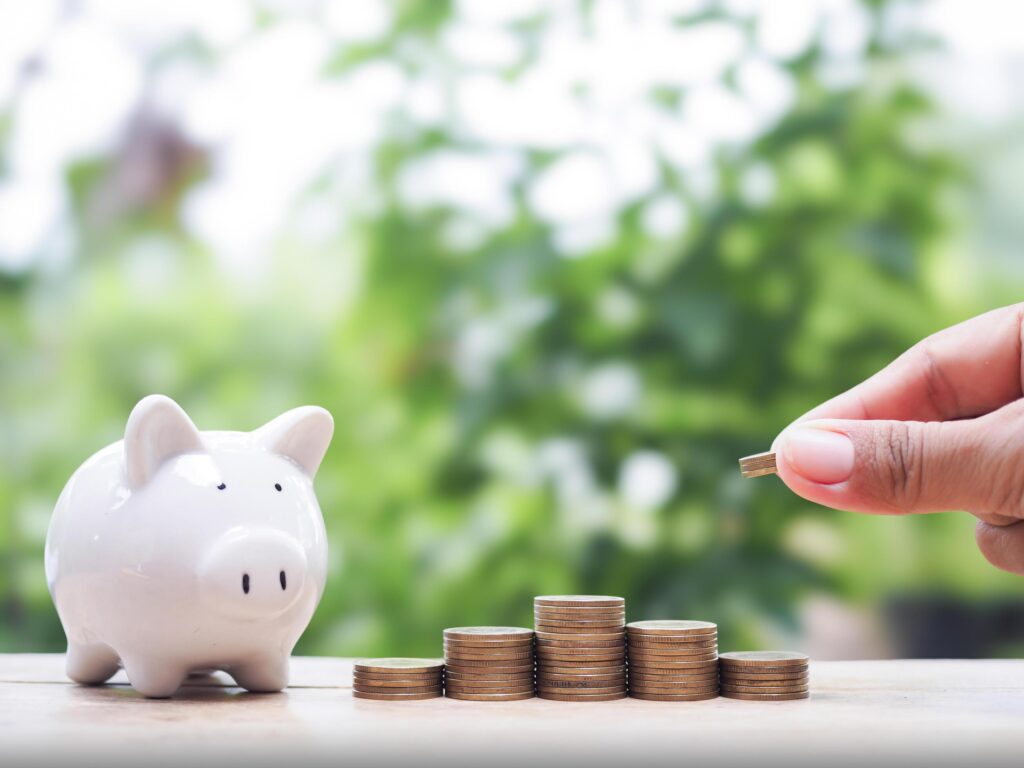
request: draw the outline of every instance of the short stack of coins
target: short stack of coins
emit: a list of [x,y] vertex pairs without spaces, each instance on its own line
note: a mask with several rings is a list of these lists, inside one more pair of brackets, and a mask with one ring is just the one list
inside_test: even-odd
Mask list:
[[534,605],[537,652],[537,695],[545,699],[580,702],[605,701],[624,698],[626,694],[625,641],[625,601],[622,597],[587,595],[537,596]]
[[809,657],[801,653],[768,651],[723,653],[720,658],[721,695],[728,698],[758,701],[780,701],[809,698]]
[[627,625],[629,692],[631,697],[656,701],[699,701],[717,697],[719,689],[717,643],[717,625],[703,621],[668,620],[633,621]]
[[534,631],[529,629],[516,627],[458,627],[444,630],[445,677],[445,693],[448,698],[475,701],[511,701],[531,698],[535,695],[534,682]]
[[443,666],[442,661],[435,659],[397,658],[358,659],[354,665],[353,696],[357,698],[392,701],[403,701],[436,698],[442,696]]

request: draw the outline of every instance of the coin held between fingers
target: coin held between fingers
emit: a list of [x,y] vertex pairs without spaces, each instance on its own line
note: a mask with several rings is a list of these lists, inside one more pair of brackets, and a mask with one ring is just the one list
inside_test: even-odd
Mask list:
[[740,470],[742,475],[747,478],[751,478],[769,475],[777,474],[776,453],[769,451],[741,458],[739,461]]

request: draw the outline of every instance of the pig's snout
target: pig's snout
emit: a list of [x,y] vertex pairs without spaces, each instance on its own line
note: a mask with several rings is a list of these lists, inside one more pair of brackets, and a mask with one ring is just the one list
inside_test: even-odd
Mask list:
[[278,615],[292,606],[299,597],[306,579],[307,563],[304,551],[293,538],[274,530],[237,530],[229,533],[214,543],[205,557],[200,570],[200,585],[204,599],[215,609],[224,614],[243,619],[269,618]]

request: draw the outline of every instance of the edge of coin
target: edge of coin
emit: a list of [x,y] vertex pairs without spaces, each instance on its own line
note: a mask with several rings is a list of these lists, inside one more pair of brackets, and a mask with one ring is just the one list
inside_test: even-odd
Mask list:
[[424,700],[443,697],[443,693],[440,691],[422,694],[388,694],[364,693],[353,690],[352,693],[353,697],[366,700],[389,701],[403,701]]

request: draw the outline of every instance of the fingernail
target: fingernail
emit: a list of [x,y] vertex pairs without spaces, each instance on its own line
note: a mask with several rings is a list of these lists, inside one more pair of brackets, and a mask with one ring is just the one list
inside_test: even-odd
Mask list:
[[854,447],[852,442],[846,435],[828,430],[805,427],[796,427],[782,434],[782,452],[787,465],[804,478],[812,482],[822,484],[834,484],[848,480],[854,470]]

